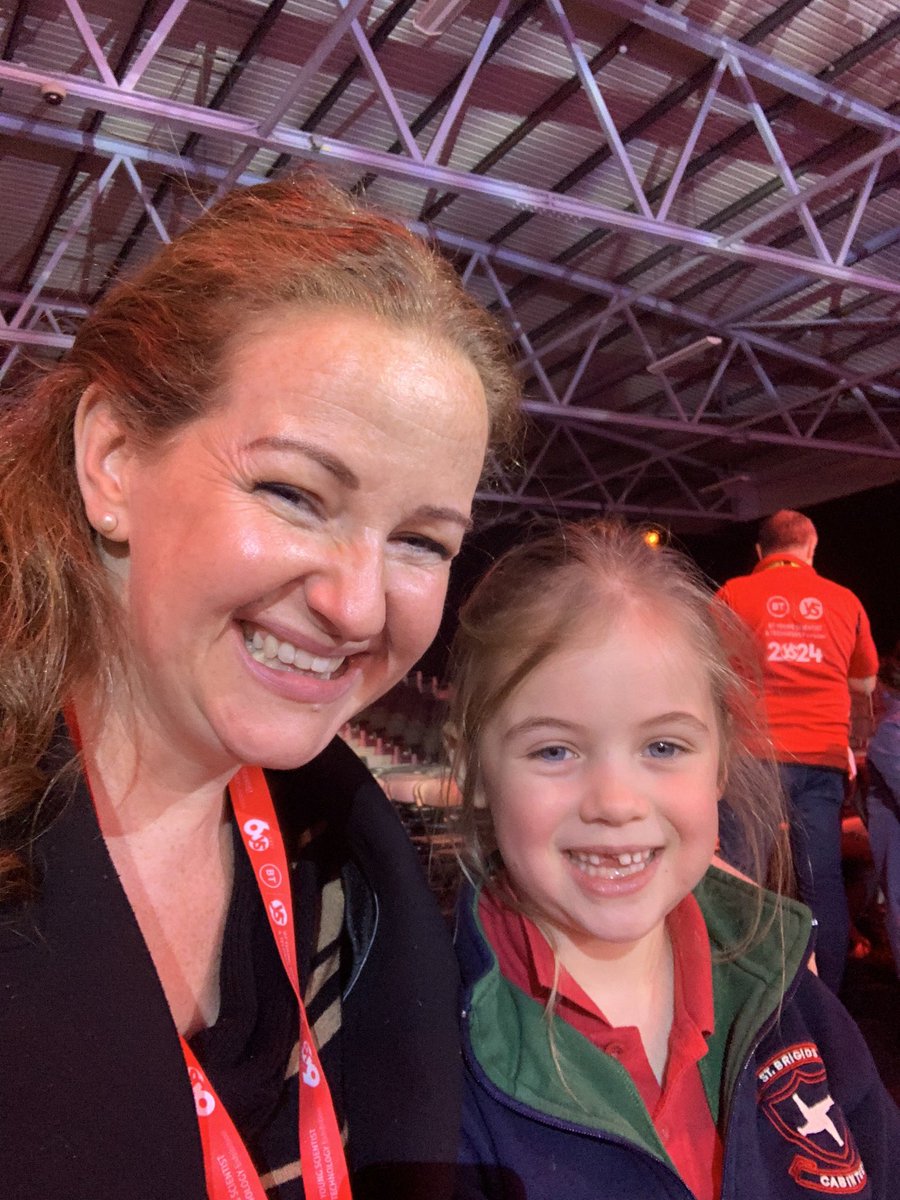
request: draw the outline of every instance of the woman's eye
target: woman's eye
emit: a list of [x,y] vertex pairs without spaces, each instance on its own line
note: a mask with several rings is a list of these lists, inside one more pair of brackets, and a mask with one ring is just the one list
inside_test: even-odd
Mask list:
[[657,740],[649,744],[647,748],[647,752],[651,758],[660,759],[671,759],[675,757],[682,751],[682,747],[665,740]]
[[295,506],[308,509],[316,509],[315,499],[308,492],[292,485],[275,481],[261,481],[254,485],[254,492],[264,492],[277,497]]
[[450,561],[454,556],[453,551],[443,543],[424,535],[408,534],[402,534],[399,539],[405,545],[419,552],[437,557],[442,561]]

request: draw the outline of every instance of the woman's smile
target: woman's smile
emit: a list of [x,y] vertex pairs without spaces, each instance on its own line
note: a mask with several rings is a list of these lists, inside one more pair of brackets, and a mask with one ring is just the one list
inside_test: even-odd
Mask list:
[[178,747],[186,760],[291,768],[314,758],[346,721],[394,684],[424,652],[439,627],[450,565],[467,527],[486,445],[487,417],[483,388],[473,366],[450,348],[360,312],[278,312],[244,331],[226,358],[221,400],[159,453],[122,452],[118,464],[125,495],[118,527],[128,550],[118,575],[132,649],[133,695],[145,728],[157,730],[168,754]]
[[278,671],[291,671],[308,674],[327,680],[333,678],[347,662],[347,655],[337,657],[313,655],[287,640],[280,640],[272,633],[263,631],[260,627],[245,623],[243,627],[244,638],[248,652],[255,661]]

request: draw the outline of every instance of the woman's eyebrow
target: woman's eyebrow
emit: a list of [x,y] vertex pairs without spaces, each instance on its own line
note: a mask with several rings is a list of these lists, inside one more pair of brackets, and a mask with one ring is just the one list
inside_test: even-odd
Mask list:
[[420,519],[450,522],[461,526],[465,532],[469,532],[473,527],[473,522],[471,518],[456,508],[427,505],[422,505],[411,514],[412,519]]
[[[267,448],[299,454],[315,462],[331,473],[342,485],[352,490],[359,490],[361,484],[357,475],[341,460],[329,452],[314,444],[294,437],[283,435],[271,435],[255,439],[248,445],[248,449]],[[450,522],[461,526],[466,533],[474,527],[471,517],[455,508],[422,504],[410,517]]]
[[352,470],[336,456],[316,445],[297,438],[283,435],[276,435],[257,438],[249,444],[248,449],[267,448],[296,453],[314,461],[328,471],[344,486],[352,490],[359,490],[361,481]]

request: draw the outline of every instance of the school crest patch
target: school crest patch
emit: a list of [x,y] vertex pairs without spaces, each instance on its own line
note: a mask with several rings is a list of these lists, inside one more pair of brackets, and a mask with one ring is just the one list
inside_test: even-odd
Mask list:
[[794,1151],[789,1160],[788,1173],[796,1184],[810,1191],[831,1196],[854,1195],[867,1190],[867,1174],[844,1116],[831,1097],[825,1068],[816,1044],[808,1041],[786,1047],[762,1066],[757,1073],[759,1102],[775,1129]]

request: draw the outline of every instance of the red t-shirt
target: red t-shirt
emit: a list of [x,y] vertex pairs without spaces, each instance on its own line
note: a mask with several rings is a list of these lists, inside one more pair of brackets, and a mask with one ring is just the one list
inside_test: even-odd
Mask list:
[[768,728],[778,759],[847,770],[849,760],[850,678],[864,678],[877,674],[878,659],[868,620],[861,603],[851,591],[818,575],[811,566],[783,551],[763,558],[750,575],[731,579],[719,590],[718,597],[745,621],[753,633],[762,653],[764,699]]
[[[668,1045],[669,1054],[662,1087],[651,1069],[636,1027],[613,1027],[569,973],[560,966],[555,1011],[600,1050],[618,1059],[628,1072],[673,1163],[697,1200],[718,1200],[721,1184],[722,1148],[697,1065],[707,1051],[706,1039],[714,1027],[711,954],[706,924],[695,898],[689,894],[667,918],[674,956],[674,1017]],[[494,894],[484,891],[479,902],[479,917],[505,977],[544,1006],[553,986],[555,963],[552,949],[534,922],[503,904]]]

